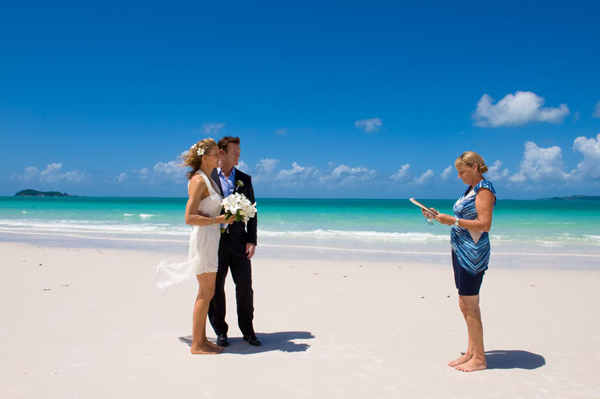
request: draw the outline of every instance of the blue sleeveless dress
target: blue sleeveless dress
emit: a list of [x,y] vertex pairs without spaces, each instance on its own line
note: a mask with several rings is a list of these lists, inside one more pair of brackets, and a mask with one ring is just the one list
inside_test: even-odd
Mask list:
[[[451,225],[451,243],[452,249],[456,255],[459,265],[474,277],[487,269],[490,256],[490,247],[489,236],[487,232],[475,231]],[[478,217],[475,203],[476,195],[481,188],[488,189],[496,198],[496,194],[492,183],[484,179],[471,190],[467,193],[463,194],[454,205],[453,209],[455,216],[460,219],[474,220]],[[497,201],[494,199],[494,208]]]

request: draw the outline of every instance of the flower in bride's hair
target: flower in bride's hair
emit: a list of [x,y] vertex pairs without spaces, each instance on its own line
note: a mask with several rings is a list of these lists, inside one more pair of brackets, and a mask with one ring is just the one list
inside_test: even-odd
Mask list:
[[203,148],[199,148],[197,151],[197,155],[200,156],[204,155],[205,151],[205,149]]

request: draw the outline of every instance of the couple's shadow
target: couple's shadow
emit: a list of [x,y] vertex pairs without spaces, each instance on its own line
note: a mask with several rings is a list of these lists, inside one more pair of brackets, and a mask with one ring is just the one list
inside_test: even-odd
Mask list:
[[486,356],[487,366],[488,369],[520,369],[531,370],[539,368],[546,364],[545,358],[542,356],[531,352],[519,350],[494,350],[485,352]]
[[[303,340],[316,338],[312,333],[304,331],[284,331],[286,332],[263,333],[256,333],[262,342],[262,346],[251,346],[240,337],[229,337],[229,346],[225,348],[223,353],[242,354],[253,354],[274,351],[278,351],[290,353],[301,352],[305,352],[310,346],[309,344],[292,342],[295,340]],[[183,337],[178,337],[180,341],[190,346],[192,342],[192,336],[187,336]]]

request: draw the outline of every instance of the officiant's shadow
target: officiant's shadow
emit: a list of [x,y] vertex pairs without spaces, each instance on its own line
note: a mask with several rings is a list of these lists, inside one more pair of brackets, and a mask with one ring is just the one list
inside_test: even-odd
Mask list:
[[487,369],[518,369],[533,370],[546,365],[545,357],[531,352],[519,350],[494,350],[485,352],[487,364]]
[[[308,343],[298,343],[293,341],[298,340],[306,340],[316,338],[312,333],[304,331],[284,331],[286,332],[263,333],[256,333],[262,342],[262,346],[251,346],[241,337],[229,336],[229,346],[224,349],[223,354],[229,353],[247,355],[275,351],[290,353],[302,352],[306,352],[310,346]],[[184,337],[178,337],[180,341],[191,347],[192,336],[186,336]]]

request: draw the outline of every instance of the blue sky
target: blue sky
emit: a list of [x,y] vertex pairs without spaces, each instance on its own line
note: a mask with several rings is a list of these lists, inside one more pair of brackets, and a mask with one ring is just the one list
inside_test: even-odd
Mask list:
[[8,0],[0,4],[0,195],[11,195],[21,189],[57,190],[87,196],[186,196],[184,170],[177,167],[177,157],[199,139],[233,134],[242,138],[242,168],[253,176],[258,197],[454,198],[464,189],[450,165],[465,149],[483,154],[500,198],[531,198],[577,194],[600,195],[600,30],[598,1],[575,1],[558,5],[547,2],[381,2],[375,1],[219,2],[36,2]]

